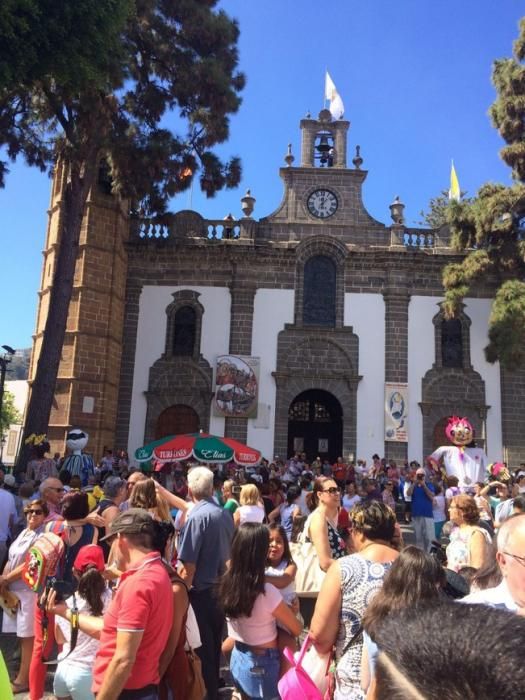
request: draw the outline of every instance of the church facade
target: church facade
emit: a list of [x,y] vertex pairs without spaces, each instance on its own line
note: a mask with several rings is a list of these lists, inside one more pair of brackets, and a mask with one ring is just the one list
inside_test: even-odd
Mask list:
[[[157,222],[129,219],[123,202],[102,191],[92,192],[83,229],[75,287],[49,433],[58,450],[68,428],[77,424],[91,433],[90,449],[98,455],[106,445],[133,450],[164,435],[201,430],[236,438],[260,450],[269,459],[302,450],[310,457],[369,459],[374,452],[399,460],[421,459],[444,441],[445,418],[452,414],[468,416],[491,461],[507,460],[512,465],[525,459],[525,372],[510,373],[484,359],[493,288],[490,279],[470,292],[457,319],[445,320],[442,311],[441,268],[459,256],[450,248],[447,230],[408,229],[403,222],[403,205],[397,199],[391,206],[393,225],[387,226],[369,216],[362,201],[362,185],[367,175],[357,148],[351,167],[347,162],[348,121],[332,121],[326,109],[315,118],[302,119],[300,164],[289,151],[280,174],[284,184],[283,200],[275,212],[261,219],[252,218],[254,199],[248,194],[242,199],[243,219],[207,220],[194,211],[182,211]],[[37,356],[54,258],[61,192],[59,171],[54,181],[35,347]],[[239,385],[231,378],[218,381],[217,359],[257,365],[251,413],[231,410],[245,399],[246,376]]]

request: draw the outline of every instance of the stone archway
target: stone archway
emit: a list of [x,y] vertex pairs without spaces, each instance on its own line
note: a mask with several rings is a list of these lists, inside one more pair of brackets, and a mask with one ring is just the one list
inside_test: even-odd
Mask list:
[[[153,441],[159,429],[158,422],[161,415],[176,406],[184,406],[192,409],[198,418],[198,429],[209,430],[212,373],[212,369],[206,360],[200,357],[198,363],[187,357],[168,357],[164,355],[151,366],[148,389],[146,393],[147,409],[144,442]],[[186,418],[186,424],[191,426],[195,424]],[[170,420],[170,414],[166,413],[166,423]],[[174,434],[173,429],[167,434]]]
[[276,390],[274,453],[283,457],[288,457],[288,444],[289,412],[290,406],[300,394],[314,390],[325,392],[334,398],[341,407],[341,425],[342,445],[339,452],[346,459],[350,453],[355,455],[357,439],[356,431],[357,397],[357,387],[361,377],[357,374],[359,342],[351,327],[323,329],[318,329],[314,336],[309,329],[287,326],[278,336],[277,371],[273,373],[276,383]]
[[311,461],[319,455],[322,459],[327,458],[334,463],[338,456],[342,455],[343,437],[343,411],[340,403],[334,395],[324,390],[316,389],[310,389],[296,396],[290,405],[288,413],[288,455],[298,452],[305,452],[308,460]]
[[485,398],[485,385],[480,375],[473,370],[440,368],[434,367],[426,373],[422,381],[422,401],[420,405],[423,416],[423,456],[429,455],[435,448],[436,440],[445,439],[441,444],[450,444],[444,435],[444,427],[450,415],[467,416],[473,426],[476,443],[482,448],[486,443],[485,424],[488,408]]
[[174,435],[191,433],[195,433],[199,431],[200,423],[199,417],[195,410],[189,406],[182,404],[177,404],[169,407],[160,413],[157,419],[155,429],[155,439],[159,439],[168,435]]

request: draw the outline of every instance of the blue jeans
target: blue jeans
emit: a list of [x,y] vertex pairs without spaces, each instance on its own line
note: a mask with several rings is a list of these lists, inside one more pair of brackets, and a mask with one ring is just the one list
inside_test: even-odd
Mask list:
[[95,696],[91,690],[93,680],[92,675],[92,670],[79,667],[73,664],[67,665],[67,662],[60,662],[57,667],[54,678],[54,685],[53,692],[57,698],[62,698],[69,697],[75,700],[94,700]]
[[280,654],[278,649],[268,649],[263,652],[255,653],[249,646],[237,641],[231,655],[230,670],[235,686],[250,698],[262,698],[266,700],[278,700],[279,696],[277,685],[279,678]]

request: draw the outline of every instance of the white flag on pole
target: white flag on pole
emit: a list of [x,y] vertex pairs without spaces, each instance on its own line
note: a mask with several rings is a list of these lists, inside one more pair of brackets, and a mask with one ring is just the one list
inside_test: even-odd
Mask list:
[[333,119],[338,120],[342,118],[344,114],[344,104],[335,86],[335,85],[328,72],[326,70],[325,81],[325,99],[329,101],[329,109]]
[[335,85],[332,80],[327,70],[326,72],[325,79],[325,99],[330,101],[333,99],[333,95],[337,92]]

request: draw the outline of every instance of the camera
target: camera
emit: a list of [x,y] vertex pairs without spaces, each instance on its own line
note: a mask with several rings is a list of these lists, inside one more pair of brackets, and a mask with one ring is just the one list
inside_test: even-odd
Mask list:
[[55,579],[51,583],[50,588],[55,591],[56,595],[56,602],[61,602],[65,600],[77,591],[77,586],[75,582]]

